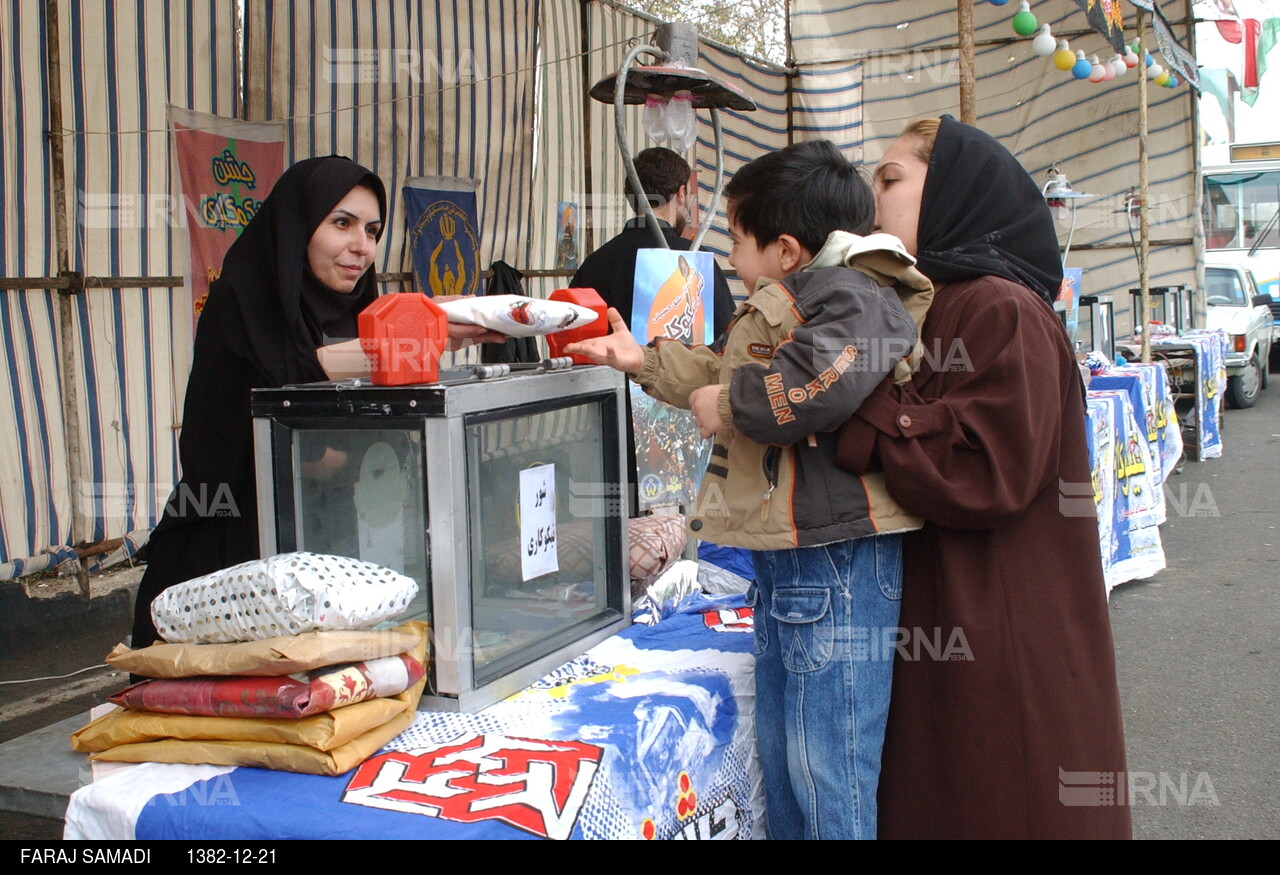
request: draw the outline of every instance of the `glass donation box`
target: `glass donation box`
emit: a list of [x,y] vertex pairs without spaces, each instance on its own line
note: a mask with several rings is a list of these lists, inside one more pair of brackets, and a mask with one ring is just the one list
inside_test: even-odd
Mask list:
[[327,553],[378,563],[414,578],[421,587],[416,601],[399,620],[426,619],[431,625],[431,661],[423,709],[475,711],[512,694],[627,625],[630,609],[625,514],[623,377],[609,368],[592,366],[505,373],[503,366],[441,372],[438,383],[383,388],[358,379],[253,391],[260,544],[263,556],[292,551]]

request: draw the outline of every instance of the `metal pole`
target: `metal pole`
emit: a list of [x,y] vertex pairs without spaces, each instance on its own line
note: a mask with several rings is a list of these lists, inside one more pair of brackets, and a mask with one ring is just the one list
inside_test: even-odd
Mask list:
[[666,240],[658,220],[649,202],[648,197],[635,169],[630,151],[624,101],[627,74],[634,60],[641,54],[647,54],[657,61],[665,56],[660,50],[652,46],[635,45],[625,56],[616,78],[614,99],[615,117],[615,127],[618,140],[618,145],[632,190],[636,195],[643,214],[658,244],[657,248],[670,248]]
[[1137,316],[1140,325],[1141,347],[1141,361],[1147,363],[1151,361],[1149,322],[1150,304],[1149,277],[1148,151],[1147,147],[1148,127],[1148,82],[1145,63],[1145,23],[1141,10],[1135,10],[1137,35],[1139,50],[1143,52],[1138,68],[1139,116],[1138,122],[1139,174],[1139,228],[1140,312]]
[[715,218],[722,197],[724,178],[724,157],[722,133],[722,126],[716,109],[712,107],[709,111],[712,119],[716,157],[716,174],[712,200],[708,209],[706,222],[700,222],[700,228],[690,246],[690,251],[695,252],[699,250],[707,232]]
[[[583,160],[584,186],[581,206],[586,210],[589,217],[595,211],[591,203],[593,182],[592,151],[592,99],[589,93],[589,85],[591,81],[590,56],[590,17],[589,0],[580,0],[580,35],[582,90],[582,112],[584,156]],[[584,236],[583,240],[584,252],[594,252],[592,220],[584,222],[580,220]]]
[[[85,517],[81,503],[81,446],[73,324],[74,316],[71,296],[79,291],[76,277],[71,276],[69,252],[69,232],[67,215],[61,84],[60,35],[58,0],[46,0],[47,70],[50,129],[47,133],[51,156],[53,209],[57,267],[59,275],[72,278],[69,289],[58,291],[59,361],[66,450],[67,478],[72,519],[70,533],[73,545],[86,540]],[[77,575],[81,593],[86,599],[91,595],[87,571],[82,561]]]
[[976,95],[973,17],[973,0],[957,0],[959,57],[960,119],[963,124],[976,125]]

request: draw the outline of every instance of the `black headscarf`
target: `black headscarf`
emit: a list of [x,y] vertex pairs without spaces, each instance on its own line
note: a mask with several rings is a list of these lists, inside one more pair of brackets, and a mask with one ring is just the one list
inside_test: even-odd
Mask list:
[[375,174],[343,156],[308,158],[293,165],[281,176],[253,219],[226,253],[220,277],[210,287],[210,305],[216,296],[233,298],[245,337],[227,339],[242,345],[247,341],[249,354],[274,385],[327,379],[314,353],[319,345],[357,336],[357,314],[378,296],[374,268],[369,268],[349,294],[327,289],[309,270],[306,250],[313,234],[336,204],[358,185],[365,185],[376,194],[384,229],[387,212],[386,188]]
[[933,148],[923,191],[917,238],[917,267],[936,284],[990,275],[1000,276],[1030,288],[1049,304],[1056,298],[1062,281],[1062,266],[1056,231],[1050,210],[1035,183],[1010,152],[988,134],[943,115]]

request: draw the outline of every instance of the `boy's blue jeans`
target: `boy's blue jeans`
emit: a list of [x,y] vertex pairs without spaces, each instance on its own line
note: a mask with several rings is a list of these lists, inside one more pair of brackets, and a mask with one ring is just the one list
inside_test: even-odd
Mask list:
[[756,729],[765,789],[765,806],[769,837],[776,839],[874,839],[876,835],[876,794],[892,676],[893,648],[882,646],[886,639],[896,640],[902,581],[900,535],[878,535],[816,547],[754,552],[756,578],[746,600],[754,609],[756,665]]

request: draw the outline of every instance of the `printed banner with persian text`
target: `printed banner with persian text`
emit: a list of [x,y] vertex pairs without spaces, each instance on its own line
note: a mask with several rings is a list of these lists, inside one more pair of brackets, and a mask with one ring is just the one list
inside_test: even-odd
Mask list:
[[179,170],[189,239],[188,290],[191,298],[193,332],[212,282],[220,274],[224,255],[254,215],[282,173],[284,165],[284,125],[277,123],[248,123],[169,106],[169,118]]

